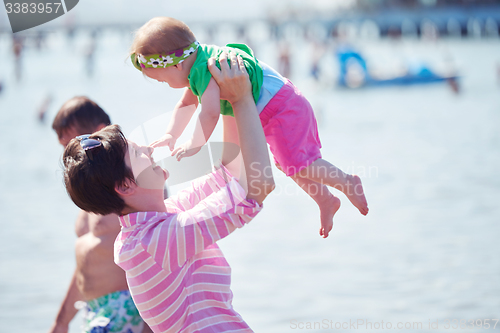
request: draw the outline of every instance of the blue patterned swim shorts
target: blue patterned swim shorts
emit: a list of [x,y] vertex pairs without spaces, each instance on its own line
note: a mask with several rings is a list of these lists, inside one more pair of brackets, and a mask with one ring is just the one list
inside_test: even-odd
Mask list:
[[83,333],[139,333],[143,331],[144,323],[134,303],[128,290],[124,290],[111,293],[93,300],[87,301],[86,306],[86,312],[84,315]]

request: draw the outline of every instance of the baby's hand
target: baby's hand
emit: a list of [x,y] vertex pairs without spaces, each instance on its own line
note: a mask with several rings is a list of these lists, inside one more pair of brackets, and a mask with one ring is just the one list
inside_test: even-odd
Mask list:
[[172,152],[171,156],[175,156],[175,157],[179,162],[183,157],[187,157],[192,156],[199,152],[201,149],[201,147],[192,147],[192,142],[191,140],[187,142],[178,147]]
[[170,134],[165,134],[159,139],[150,144],[151,147],[155,148],[159,147],[168,146],[171,151],[173,150],[177,139]]

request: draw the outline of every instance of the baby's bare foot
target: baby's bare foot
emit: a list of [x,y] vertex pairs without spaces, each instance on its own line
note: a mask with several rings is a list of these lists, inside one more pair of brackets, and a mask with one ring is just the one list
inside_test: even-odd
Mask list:
[[333,217],[340,207],[341,203],[338,198],[330,194],[330,197],[322,203],[318,205],[320,209],[320,213],[321,225],[319,232],[323,238],[327,238],[329,234],[333,227]]
[[369,210],[366,198],[364,194],[363,185],[362,187],[361,179],[356,175],[350,175],[347,182],[347,187],[344,192],[344,193],[355,207],[359,210],[362,215],[368,215]]

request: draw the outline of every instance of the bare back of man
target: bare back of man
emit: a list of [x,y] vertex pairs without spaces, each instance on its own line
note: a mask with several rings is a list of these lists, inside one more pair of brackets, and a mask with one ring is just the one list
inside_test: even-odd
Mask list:
[[120,231],[120,227],[117,216],[112,214],[103,216],[88,213],[81,211],[77,219],[75,227],[78,238],[75,243],[76,265],[77,265],[75,273],[76,279],[76,284],[82,296],[83,300],[90,300],[117,291],[128,289],[124,272],[121,268],[114,264],[113,257],[113,245],[116,237]]
[[[113,245],[116,237],[120,231],[118,217],[113,214],[104,216],[92,214],[80,211],[75,224],[75,231],[78,238],[75,243],[76,267],[72,281],[55,322],[49,332],[55,333],[68,332],[69,323],[78,311],[73,305],[78,301],[90,301],[120,291],[128,290],[124,271],[114,263]],[[152,332],[148,326],[144,325],[142,333]]]
[[[75,307],[76,301],[83,301],[87,303],[84,325],[84,332],[90,331],[89,324],[89,319],[99,315],[98,311],[109,313],[111,308],[117,306],[118,300],[122,300],[127,307],[132,303],[133,308],[128,309],[127,313],[138,313],[128,293],[128,288],[124,271],[114,263],[114,242],[121,228],[117,215],[112,214],[103,216],[80,211],[75,223],[75,230],[77,237],[75,244],[76,268],[64,299],[49,333],[67,333],[69,329],[69,324],[78,311]],[[79,135],[91,133],[100,129],[107,125],[110,121],[108,116],[96,103],[84,97],[76,97],[67,101],[59,111],[53,123],[53,129],[57,132],[59,141],[62,146],[66,146],[71,139]],[[116,323],[125,322],[124,318],[113,317],[109,321],[110,332],[118,332],[127,331],[127,327],[119,328]],[[93,305],[106,303],[107,300],[113,300],[112,304],[105,309],[96,309]],[[153,332],[145,323],[141,333]],[[126,318],[135,323],[143,321],[139,318]],[[131,331],[135,333],[137,329],[137,324]]]

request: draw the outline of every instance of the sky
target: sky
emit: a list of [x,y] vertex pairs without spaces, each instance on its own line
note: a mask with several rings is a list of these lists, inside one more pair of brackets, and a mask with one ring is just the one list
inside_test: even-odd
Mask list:
[[[292,9],[297,12],[303,12],[314,8],[323,13],[328,13],[349,6],[355,0],[275,0],[271,2],[267,0],[238,1],[222,0],[189,0],[185,1],[161,0],[143,0],[139,1],[123,0],[80,0],[77,6],[71,11],[65,15],[45,24],[47,28],[64,25],[69,20],[73,20],[78,24],[128,23],[133,24],[140,24],[156,16],[170,16],[187,22],[206,21],[233,21],[265,18],[271,13],[276,16],[283,15],[286,10]],[[0,26],[4,28],[9,26],[5,8],[0,9]]]

